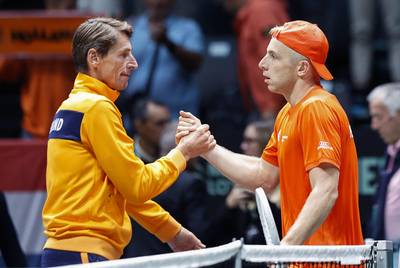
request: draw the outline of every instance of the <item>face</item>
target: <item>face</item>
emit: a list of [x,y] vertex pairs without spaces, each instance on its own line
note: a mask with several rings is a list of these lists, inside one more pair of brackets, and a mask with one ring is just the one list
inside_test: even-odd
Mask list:
[[147,113],[147,117],[144,121],[140,121],[139,123],[135,125],[139,134],[143,140],[155,146],[159,146],[160,139],[162,132],[167,124],[170,120],[170,113],[166,107],[152,103],[149,103]]
[[244,133],[243,140],[240,146],[244,154],[252,156],[260,156],[261,152],[262,148],[261,150],[260,140],[257,133],[256,128],[254,125],[248,125],[245,130]]
[[259,63],[259,67],[262,71],[262,73],[269,90],[272,92],[284,95],[285,97],[290,93],[297,78],[297,65],[293,61],[292,54],[291,50],[279,41],[274,38],[272,38],[268,46],[266,54]]
[[94,70],[94,77],[108,85],[109,87],[118,91],[124,90],[127,86],[129,77],[134,70],[138,67],[136,60],[133,56],[131,52],[132,50],[130,41],[128,37],[124,34],[118,33],[117,43],[112,47],[104,57],[98,56],[98,62],[93,66]]
[[369,104],[369,110],[371,118],[371,128],[377,131],[386,144],[393,144],[397,142],[400,138],[400,112],[397,112],[396,116],[391,116],[386,106],[380,101],[371,101]]

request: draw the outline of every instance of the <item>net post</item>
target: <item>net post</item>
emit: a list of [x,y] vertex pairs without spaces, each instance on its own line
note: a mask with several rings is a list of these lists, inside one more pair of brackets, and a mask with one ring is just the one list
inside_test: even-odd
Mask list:
[[378,240],[376,244],[376,268],[393,268],[393,245],[392,241],[384,240]]
[[242,268],[242,258],[241,254],[243,245],[244,243],[244,239],[242,238],[239,240],[241,241],[241,245],[239,250],[235,257],[235,266],[233,267],[238,268]]

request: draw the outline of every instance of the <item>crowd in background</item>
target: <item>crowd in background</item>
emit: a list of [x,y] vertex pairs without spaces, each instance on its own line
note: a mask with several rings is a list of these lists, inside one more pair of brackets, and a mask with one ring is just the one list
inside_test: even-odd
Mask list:
[[[123,113],[124,124],[128,132],[135,141],[135,153],[146,163],[152,162],[170,150],[174,141],[175,120],[180,109],[192,112],[211,126],[211,130],[220,144],[234,151],[252,155],[260,155],[273,129],[273,120],[285,101],[281,96],[268,92],[257,64],[264,55],[269,41],[267,34],[270,28],[290,20],[302,19],[318,24],[326,34],[330,44],[327,64],[335,79],[322,85],[337,96],[346,110],[354,127],[369,124],[367,95],[375,86],[389,82],[400,82],[400,1],[324,0],[320,1],[304,0],[199,0],[195,1],[153,0],[135,1],[131,0],[19,1],[0,0],[0,10],[61,9],[75,9],[96,14],[126,19],[135,28],[132,39],[133,53],[138,61],[139,67],[130,78],[129,85],[116,104]],[[262,233],[252,193],[235,185],[202,159],[194,159],[175,185],[155,199],[185,226],[198,236],[208,246],[216,246],[229,242],[234,238],[244,237],[246,243],[263,243]],[[46,139],[52,118],[57,108],[68,95],[75,75],[71,59],[19,59],[5,58],[0,54],[1,115],[2,122],[0,136],[4,138],[31,138]],[[169,248],[153,237],[132,220],[136,240],[127,247],[123,257],[130,257],[170,252]],[[279,187],[269,198],[277,224],[279,225]],[[384,154],[382,148],[377,148],[376,155]],[[368,212],[364,215],[363,224],[369,216]]]

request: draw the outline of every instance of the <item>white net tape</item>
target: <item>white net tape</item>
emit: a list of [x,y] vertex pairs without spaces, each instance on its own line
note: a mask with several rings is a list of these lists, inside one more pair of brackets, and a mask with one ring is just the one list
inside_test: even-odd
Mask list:
[[358,265],[363,261],[372,260],[372,249],[371,245],[351,246],[281,246],[259,245],[244,245],[241,251],[241,258],[246,261],[251,262],[269,262],[276,263],[299,262],[336,262],[345,265]]
[[[97,268],[114,267],[122,268],[126,267],[135,268],[156,268],[198,267],[208,266],[228,260],[234,256],[239,252],[242,245],[242,242],[238,240],[222,246],[197,250],[164,254],[142,257],[109,261],[86,264],[85,267]],[[65,266],[69,268],[74,267],[78,267],[82,268],[82,265]]]
[[153,268],[155,267],[160,268],[183,267],[187,268],[194,267],[203,267],[219,263],[238,257],[239,262],[236,262],[236,267],[241,267],[241,260],[248,262],[257,263],[263,262],[268,263],[333,263],[337,263],[341,265],[358,265],[364,262],[370,262],[374,259],[373,251],[377,248],[373,245],[349,246],[286,246],[264,245],[243,245],[241,241],[236,241],[217,247],[198,250],[157,255],[142,257],[85,264],[67,266],[65,267],[87,268],[112,267]]

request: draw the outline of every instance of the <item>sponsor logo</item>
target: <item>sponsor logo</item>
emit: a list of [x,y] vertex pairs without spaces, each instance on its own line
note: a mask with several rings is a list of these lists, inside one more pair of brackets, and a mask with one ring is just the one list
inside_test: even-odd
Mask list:
[[320,141],[319,145],[317,149],[319,150],[320,149],[326,149],[333,150],[333,148],[330,144],[329,142],[325,141]]

